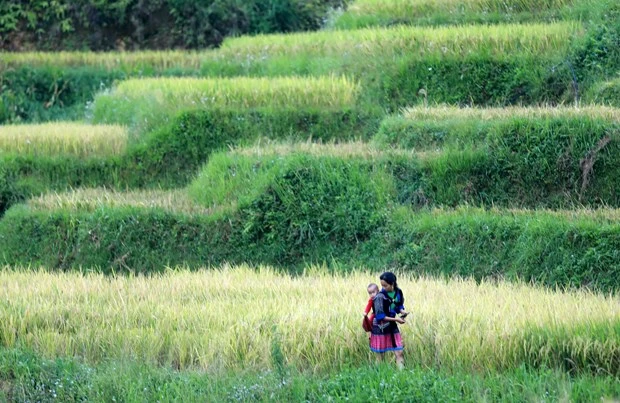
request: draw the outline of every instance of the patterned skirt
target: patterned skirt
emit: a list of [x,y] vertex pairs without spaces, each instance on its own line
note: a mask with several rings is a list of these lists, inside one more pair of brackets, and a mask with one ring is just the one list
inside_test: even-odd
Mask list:
[[397,325],[394,324],[383,329],[383,331],[376,325],[374,325],[370,336],[370,350],[376,353],[383,353],[389,351],[396,351],[403,350],[402,338]]

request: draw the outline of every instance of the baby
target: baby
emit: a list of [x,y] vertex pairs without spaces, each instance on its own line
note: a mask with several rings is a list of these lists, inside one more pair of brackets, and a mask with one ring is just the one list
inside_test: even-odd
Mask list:
[[369,322],[372,324],[374,317],[374,312],[370,313],[373,307],[373,301],[379,292],[379,288],[377,284],[373,283],[372,283],[368,285],[367,290],[369,297],[363,316],[368,318]]

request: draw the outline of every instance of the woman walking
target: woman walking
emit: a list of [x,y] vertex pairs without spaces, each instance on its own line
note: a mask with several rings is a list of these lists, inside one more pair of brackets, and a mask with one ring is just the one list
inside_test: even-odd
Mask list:
[[[404,318],[409,314],[404,307],[404,296],[402,290],[398,287],[395,274],[391,272],[385,272],[380,277],[382,289],[374,299],[374,308],[375,316],[373,323],[370,340],[370,350],[378,354],[381,360],[385,352],[394,351],[398,368],[402,369],[404,366],[403,345],[401,335],[397,324],[405,324]],[[398,314],[402,315],[399,317],[395,316]]]

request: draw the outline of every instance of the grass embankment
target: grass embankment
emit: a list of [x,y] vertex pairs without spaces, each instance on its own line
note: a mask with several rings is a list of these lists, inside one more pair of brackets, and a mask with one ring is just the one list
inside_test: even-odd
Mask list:
[[[167,188],[185,186],[212,152],[232,146],[251,143],[260,138],[316,140],[347,139],[358,137],[370,138],[383,114],[379,111],[361,110],[355,105],[358,88],[356,83],[345,78],[328,77],[324,78],[235,79],[186,79],[132,80],[122,83],[113,93],[100,95],[94,108],[101,120],[128,123],[137,135],[132,135],[121,155],[90,155],[88,159],[66,153],[45,155],[22,152],[22,148],[13,148],[0,155],[0,215],[11,205],[32,195],[79,186],[90,187],[104,186],[117,188],[158,187]],[[111,147],[113,143],[109,138],[96,144]],[[87,125],[83,135],[70,142],[85,142]],[[139,130],[153,127],[157,129],[141,136]],[[63,149],[62,138],[54,143],[55,149]]]
[[[350,31],[329,31],[299,34],[246,37],[226,40],[220,49],[210,52],[182,54],[177,52],[161,53],[96,55],[75,53],[64,54],[55,62],[49,54],[6,55],[10,66],[1,73],[7,88],[0,103],[0,121],[46,120],[67,116],[82,118],[84,104],[93,99],[96,92],[111,86],[114,80],[157,75],[171,76],[198,75],[215,77],[232,76],[309,76],[346,75],[361,83],[362,97],[368,105],[395,109],[424,101],[418,91],[425,89],[429,101],[478,105],[553,102],[574,98],[574,76],[564,61],[569,59],[573,43],[586,34],[579,23],[490,26],[466,26],[447,28],[396,27]],[[588,70],[593,63],[602,66],[607,53],[598,51],[594,39],[591,48],[585,49],[580,58],[588,61],[575,70],[584,69],[584,78],[589,80]],[[579,75],[580,88],[586,86]],[[163,62],[169,54],[171,62]]]
[[[242,266],[195,272],[170,271],[160,275],[107,277],[101,274],[57,273],[5,268],[0,274],[2,281],[1,298],[9,302],[0,307],[4,319],[0,325],[0,344],[6,348],[32,349],[46,358],[80,357],[90,364],[127,359],[179,369],[197,368],[216,373],[231,370],[262,370],[282,366],[319,373],[360,366],[372,359],[366,336],[359,326],[360,311],[365,302],[365,286],[377,276],[366,273],[352,273],[346,276],[325,274],[320,268],[309,268],[307,274],[291,277],[267,268],[255,270]],[[406,292],[407,306],[413,313],[402,329],[408,362],[416,366],[448,370],[481,372],[508,371],[519,367],[564,369],[576,374],[583,373],[618,375],[620,355],[620,305],[617,298],[582,292],[554,292],[521,284],[485,283],[457,279],[448,281],[412,278],[399,272],[399,284]],[[276,363],[273,356],[274,347],[279,350]]]
[[359,91],[359,84],[345,77],[331,77],[307,78],[297,77],[263,78],[238,77],[234,78],[202,79],[198,78],[168,78],[134,79],[121,82],[109,93],[100,94],[95,98],[93,106],[93,117],[95,122],[120,123],[148,129],[168,122],[181,110],[239,109],[243,110],[261,108],[310,109],[314,108],[337,109],[351,108],[355,106]]
[[376,271],[389,267],[412,273],[446,277],[458,275],[480,280],[490,278],[520,279],[550,286],[583,287],[613,292],[620,287],[619,226],[618,213],[615,209],[546,211],[459,208],[411,211],[410,207],[394,208],[397,186],[386,180],[386,170],[354,159],[315,159],[302,155],[296,155],[278,164],[273,156],[260,159],[213,158],[207,171],[216,175],[199,179],[193,189],[197,202],[180,192],[169,195],[136,192],[120,197],[103,190],[41,197],[11,209],[0,222],[1,260],[9,265],[42,265],[51,269],[99,268],[105,272],[160,272],[168,265],[186,265],[191,268],[226,262],[269,264],[297,271],[310,262],[323,262],[336,272],[346,272],[360,265]]

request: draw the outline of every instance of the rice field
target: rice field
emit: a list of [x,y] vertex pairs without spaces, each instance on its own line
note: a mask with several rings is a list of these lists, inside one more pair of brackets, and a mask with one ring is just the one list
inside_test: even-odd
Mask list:
[[401,54],[406,53],[416,55],[421,58],[428,57],[466,57],[470,55],[483,53],[498,58],[511,54],[518,54],[524,57],[543,56],[562,53],[568,48],[570,41],[583,33],[583,29],[578,22],[561,22],[550,24],[512,24],[490,26],[476,25],[467,25],[455,27],[428,28],[405,26],[398,26],[387,28],[372,28],[352,30],[321,31],[310,33],[301,33],[282,35],[261,35],[226,39],[215,57],[219,59],[233,60],[238,59],[249,60],[263,57],[305,55],[314,56],[329,55],[342,57],[353,54],[367,55]]
[[346,77],[325,77],[308,78],[296,77],[264,78],[237,77],[233,78],[168,78],[132,79],[120,82],[111,92],[96,95],[92,112],[95,122],[119,122],[130,125],[152,125],[179,111],[186,109],[249,108],[343,108],[354,106],[360,89],[358,82]]
[[119,155],[125,151],[128,140],[128,130],[123,126],[113,124],[109,125],[93,125],[71,122],[53,122],[55,123],[9,125],[0,125],[0,155],[9,153],[23,155],[53,156],[58,155],[69,155],[79,157],[105,157]]
[[304,55],[313,56],[327,55],[338,56],[414,52],[421,57],[435,56],[448,57],[460,57],[483,52],[499,57],[509,53],[518,53],[524,56],[556,54],[565,51],[572,39],[583,34],[583,27],[577,22],[560,22],[549,24],[511,24],[491,26],[475,25],[430,28],[399,26],[384,28],[371,28],[355,30],[341,30],[286,34],[246,36],[237,38],[227,38],[219,49],[193,52],[179,51],[103,52],[22,52],[18,53],[0,52],[0,71],[23,66],[48,66],[69,67],[92,66],[109,70],[134,71],[163,71],[167,69],[185,69],[198,72],[205,64],[220,60],[232,61],[242,59],[248,62],[263,57]]
[[463,23],[467,21],[478,22],[514,21],[515,17],[521,14],[529,14],[521,17],[527,21],[542,20],[547,13],[561,14],[580,1],[576,0],[529,0],[509,1],[487,0],[468,0],[464,1],[448,0],[423,0],[419,1],[411,0],[357,0],[348,6],[344,14],[334,22],[336,27],[360,27],[380,25],[392,25],[396,22],[426,25]]
[[112,208],[133,207],[149,209],[155,208],[181,214],[210,214],[211,211],[193,202],[188,196],[184,189],[164,190],[135,190],[121,191],[104,188],[79,188],[66,192],[53,192],[34,197],[26,201],[26,206],[30,209],[37,211],[45,211],[60,210],[73,212],[78,211],[91,212],[101,208]]
[[486,121],[503,120],[517,118],[537,119],[542,118],[593,118],[605,120],[616,123],[620,123],[620,109],[601,105],[587,105],[578,107],[564,106],[553,107],[547,106],[531,107],[511,106],[500,108],[493,108],[459,107],[444,105],[437,105],[439,106],[427,107],[420,106],[404,108],[400,113],[404,118],[414,120],[445,121],[443,120],[457,119],[461,120],[466,119]]
[[412,0],[356,0],[348,7],[347,12],[356,15],[364,15],[381,16],[385,15],[396,16],[408,16],[424,14],[430,14],[441,10],[455,12],[471,11],[478,12],[499,12],[504,13],[528,11],[533,12],[555,9],[572,5],[577,0],[523,0],[515,1],[487,0],[468,0],[464,1],[450,0],[422,0],[418,1]]
[[51,52],[0,52],[0,71],[10,68],[17,68],[23,66],[48,66],[73,67],[92,66],[110,70],[133,71],[139,69],[160,71],[173,68],[183,68],[195,70],[199,68],[203,60],[208,57],[213,51],[187,51],[167,50],[163,51],[112,52],[83,52],[73,51]]
[[[308,268],[305,274],[295,277],[279,273],[268,267],[257,268],[224,266],[195,272],[174,269],[161,275],[112,277],[91,273],[52,273],[42,270],[4,268],[0,273],[0,345],[6,348],[30,348],[48,358],[78,356],[91,363],[124,358],[181,369],[195,368],[212,371],[270,368],[272,346],[279,345],[286,365],[315,372],[356,366],[374,359],[367,346],[368,340],[359,323],[367,299],[366,284],[377,280],[377,274],[361,271],[346,275],[329,275],[320,267]],[[402,329],[408,362],[417,365],[478,371],[513,368],[522,365],[561,367],[567,365],[576,371],[596,371],[617,375],[620,349],[620,300],[616,297],[593,294],[585,291],[555,292],[522,284],[480,283],[462,279],[445,281],[399,275],[399,284],[406,296],[406,306],[412,313]]]

